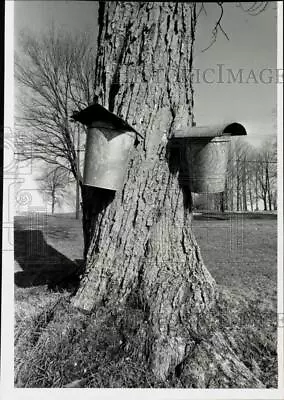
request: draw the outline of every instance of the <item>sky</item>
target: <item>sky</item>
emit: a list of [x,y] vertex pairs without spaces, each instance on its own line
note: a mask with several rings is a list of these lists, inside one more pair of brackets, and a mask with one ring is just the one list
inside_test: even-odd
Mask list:
[[[220,33],[215,44],[206,51],[201,51],[210,44],[212,29],[220,11],[216,3],[205,3],[206,13],[200,15],[197,31],[194,61],[195,117],[197,125],[202,125],[230,120],[235,120],[245,124],[249,137],[255,141],[262,139],[263,135],[270,135],[276,133],[276,75],[276,55],[277,13],[275,3],[270,1],[268,7],[263,13],[256,16],[249,15],[236,6],[237,3],[228,3],[224,5],[223,27],[230,40]],[[21,0],[15,2],[15,48],[18,49],[17,42],[22,30],[28,29],[38,35],[52,24],[73,34],[87,30],[92,32],[95,42],[97,33],[97,1],[25,1]],[[235,76],[242,73],[242,83],[240,83],[240,74],[237,82],[229,81],[229,68]],[[274,82],[269,83],[269,77],[272,73]],[[270,69],[262,72],[262,83],[260,72],[265,69]],[[222,68],[222,75],[220,80],[219,76]]]
[[[276,86],[275,82],[277,47],[277,10],[274,2],[269,2],[268,8],[262,13],[256,16],[249,15],[236,6],[237,3],[225,3],[222,25],[230,40],[220,33],[215,44],[207,50],[203,51],[210,43],[214,23],[219,16],[220,10],[216,3],[205,3],[206,13],[200,14],[197,30],[194,57],[194,112],[197,125],[203,125],[228,121],[236,121],[244,124],[248,133],[248,140],[257,146],[268,136],[276,134]],[[14,32],[15,50],[20,51],[18,42],[22,31],[28,29],[35,35],[39,35],[53,24],[55,28],[64,29],[72,35],[87,31],[92,32],[93,40],[96,41],[98,28],[97,23],[97,15],[98,3],[94,1],[32,1],[16,0],[14,12],[15,18]],[[236,82],[228,80],[230,73],[238,77]],[[272,73],[273,81],[269,84],[269,77]],[[242,83],[240,83],[240,74],[242,74]],[[220,69],[222,73],[220,80]],[[262,83],[260,79],[262,73]]]
[[[263,135],[268,135],[276,133],[276,89],[275,80],[271,83],[262,83],[260,79],[264,82],[269,82],[270,71],[263,71],[270,68],[276,78],[277,56],[277,11],[274,3],[270,2],[266,11],[256,16],[251,16],[236,7],[236,3],[224,4],[223,28],[229,37],[229,41],[220,33],[217,41],[211,48],[204,52],[201,51],[210,44],[210,31],[219,12],[215,4],[207,4],[207,17],[203,14],[199,21],[196,41],[195,68],[205,69],[210,68],[214,69],[215,73],[208,74],[207,81],[212,81],[215,77],[215,83],[211,84],[206,82],[195,84],[196,119],[201,125],[223,119],[232,119],[243,123],[248,132],[248,136],[255,140]],[[229,83],[226,72],[229,68],[236,74],[242,69],[243,78],[241,83]],[[221,79],[224,83],[218,83],[218,73],[220,68],[217,64],[222,65],[223,74]]]

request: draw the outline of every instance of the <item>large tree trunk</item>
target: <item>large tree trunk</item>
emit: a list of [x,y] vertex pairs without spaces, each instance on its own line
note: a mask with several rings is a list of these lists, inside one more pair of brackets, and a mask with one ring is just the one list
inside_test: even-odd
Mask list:
[[[192,209],[191,194],[186,182],[181,175],[180,167],[183,149],[168,144],[168,139],[174,130],[181,126],[185,128],[192,124],[193,94],[190,77],[196,17],[194,3],[156,3],[101,2],[99,12],[99,31],[95,89],[99,103],[123,118],[138,131],[144,139],[138,139],[131,153],[124,186],[121,191],[114,192],[97,188],[87,188],[83,191],[84,227],[87,246],[86,267],[80,287],[73,300],[74,307],[95,311],[101,306],[116,309],[134,304],[143,310],[145,322],[136,333],[145,344],[145,353],[155,375],[163,379],[180,364],[188,360],[187,377],[203,386],[196,365],[200,353],[205,354],[199,367],[207,374],[211,360],[228,362],[232,369],[223,381],[229,384],[258,386],[260,382],[242,364],[241,378],[242,384],[238,381],[241,370],[236,366],[241,364],[233,352],[228,355],[228,348],[224,347],[225,339],[214,331],[217,292],[215,282],[204,265],[192,229]],[[217,377],[222,383],[222,372],[215,371]]]

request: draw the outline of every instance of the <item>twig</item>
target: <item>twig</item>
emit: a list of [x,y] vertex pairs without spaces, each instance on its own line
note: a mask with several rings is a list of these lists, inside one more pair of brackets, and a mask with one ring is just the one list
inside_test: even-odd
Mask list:
[[214,27],[212,31],[212,39],[210,44],[206,48],[201,51],[204,52],[210,48],[216,42],[219,31],[221,31],[228,41],[229,39],[229,38],[227,34],[224,30],[221,24],[224,12],[223,6],[223,2],[217,2],[217,3],[220,8],[220,14],[219,18],[216,22]]

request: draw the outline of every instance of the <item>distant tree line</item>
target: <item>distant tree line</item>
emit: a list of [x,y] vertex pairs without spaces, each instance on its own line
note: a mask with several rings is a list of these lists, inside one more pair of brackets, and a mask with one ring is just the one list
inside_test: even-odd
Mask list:
[[232,141],[230,149],[228,166],[224,193],[194,195],[194,201],[195,209],[199,209],[217,211],[254,211],[263,210],[268,211],[277,210],[277,147],[276,138],[271,139],[266,139],[260,147],[253,146],[241,138]]

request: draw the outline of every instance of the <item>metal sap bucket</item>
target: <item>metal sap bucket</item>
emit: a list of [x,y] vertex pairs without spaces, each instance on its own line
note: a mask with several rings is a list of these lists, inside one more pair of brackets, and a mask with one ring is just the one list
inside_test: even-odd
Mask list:
[[223,192],[225,188],[226,172],[227,168],[230,139],[229,137],[216,137],[212,138],[208,137],[199,137],[199,138],[186,139],[186,144],[184,150],[184,156],[181,180],[184,183],[188,183],[192,192],[199,193],[214,193]]
[[241,123],[231,121],[213,125],[203,126],[199,126],[193,125],[192,127],[178,130],[174,132],[172,139],[180,144],[181,152],[181,159],[180,180],[181,184],[188,184],[192,192],[199,193],[214,193],[223,192],[225,188],[226,174],[230,141],[230,136],[239,136],[248,135],[245,128]]
[[135,132],[131,131],[120,130],[116,128],[110,123],[106,121],[95,121],[88,125],[88,130],[86,144],[83,183],[85,185],[107,189],[117,191],[123,186],[124,177],[126,172],[130,150],[134,144],[135,138]]

